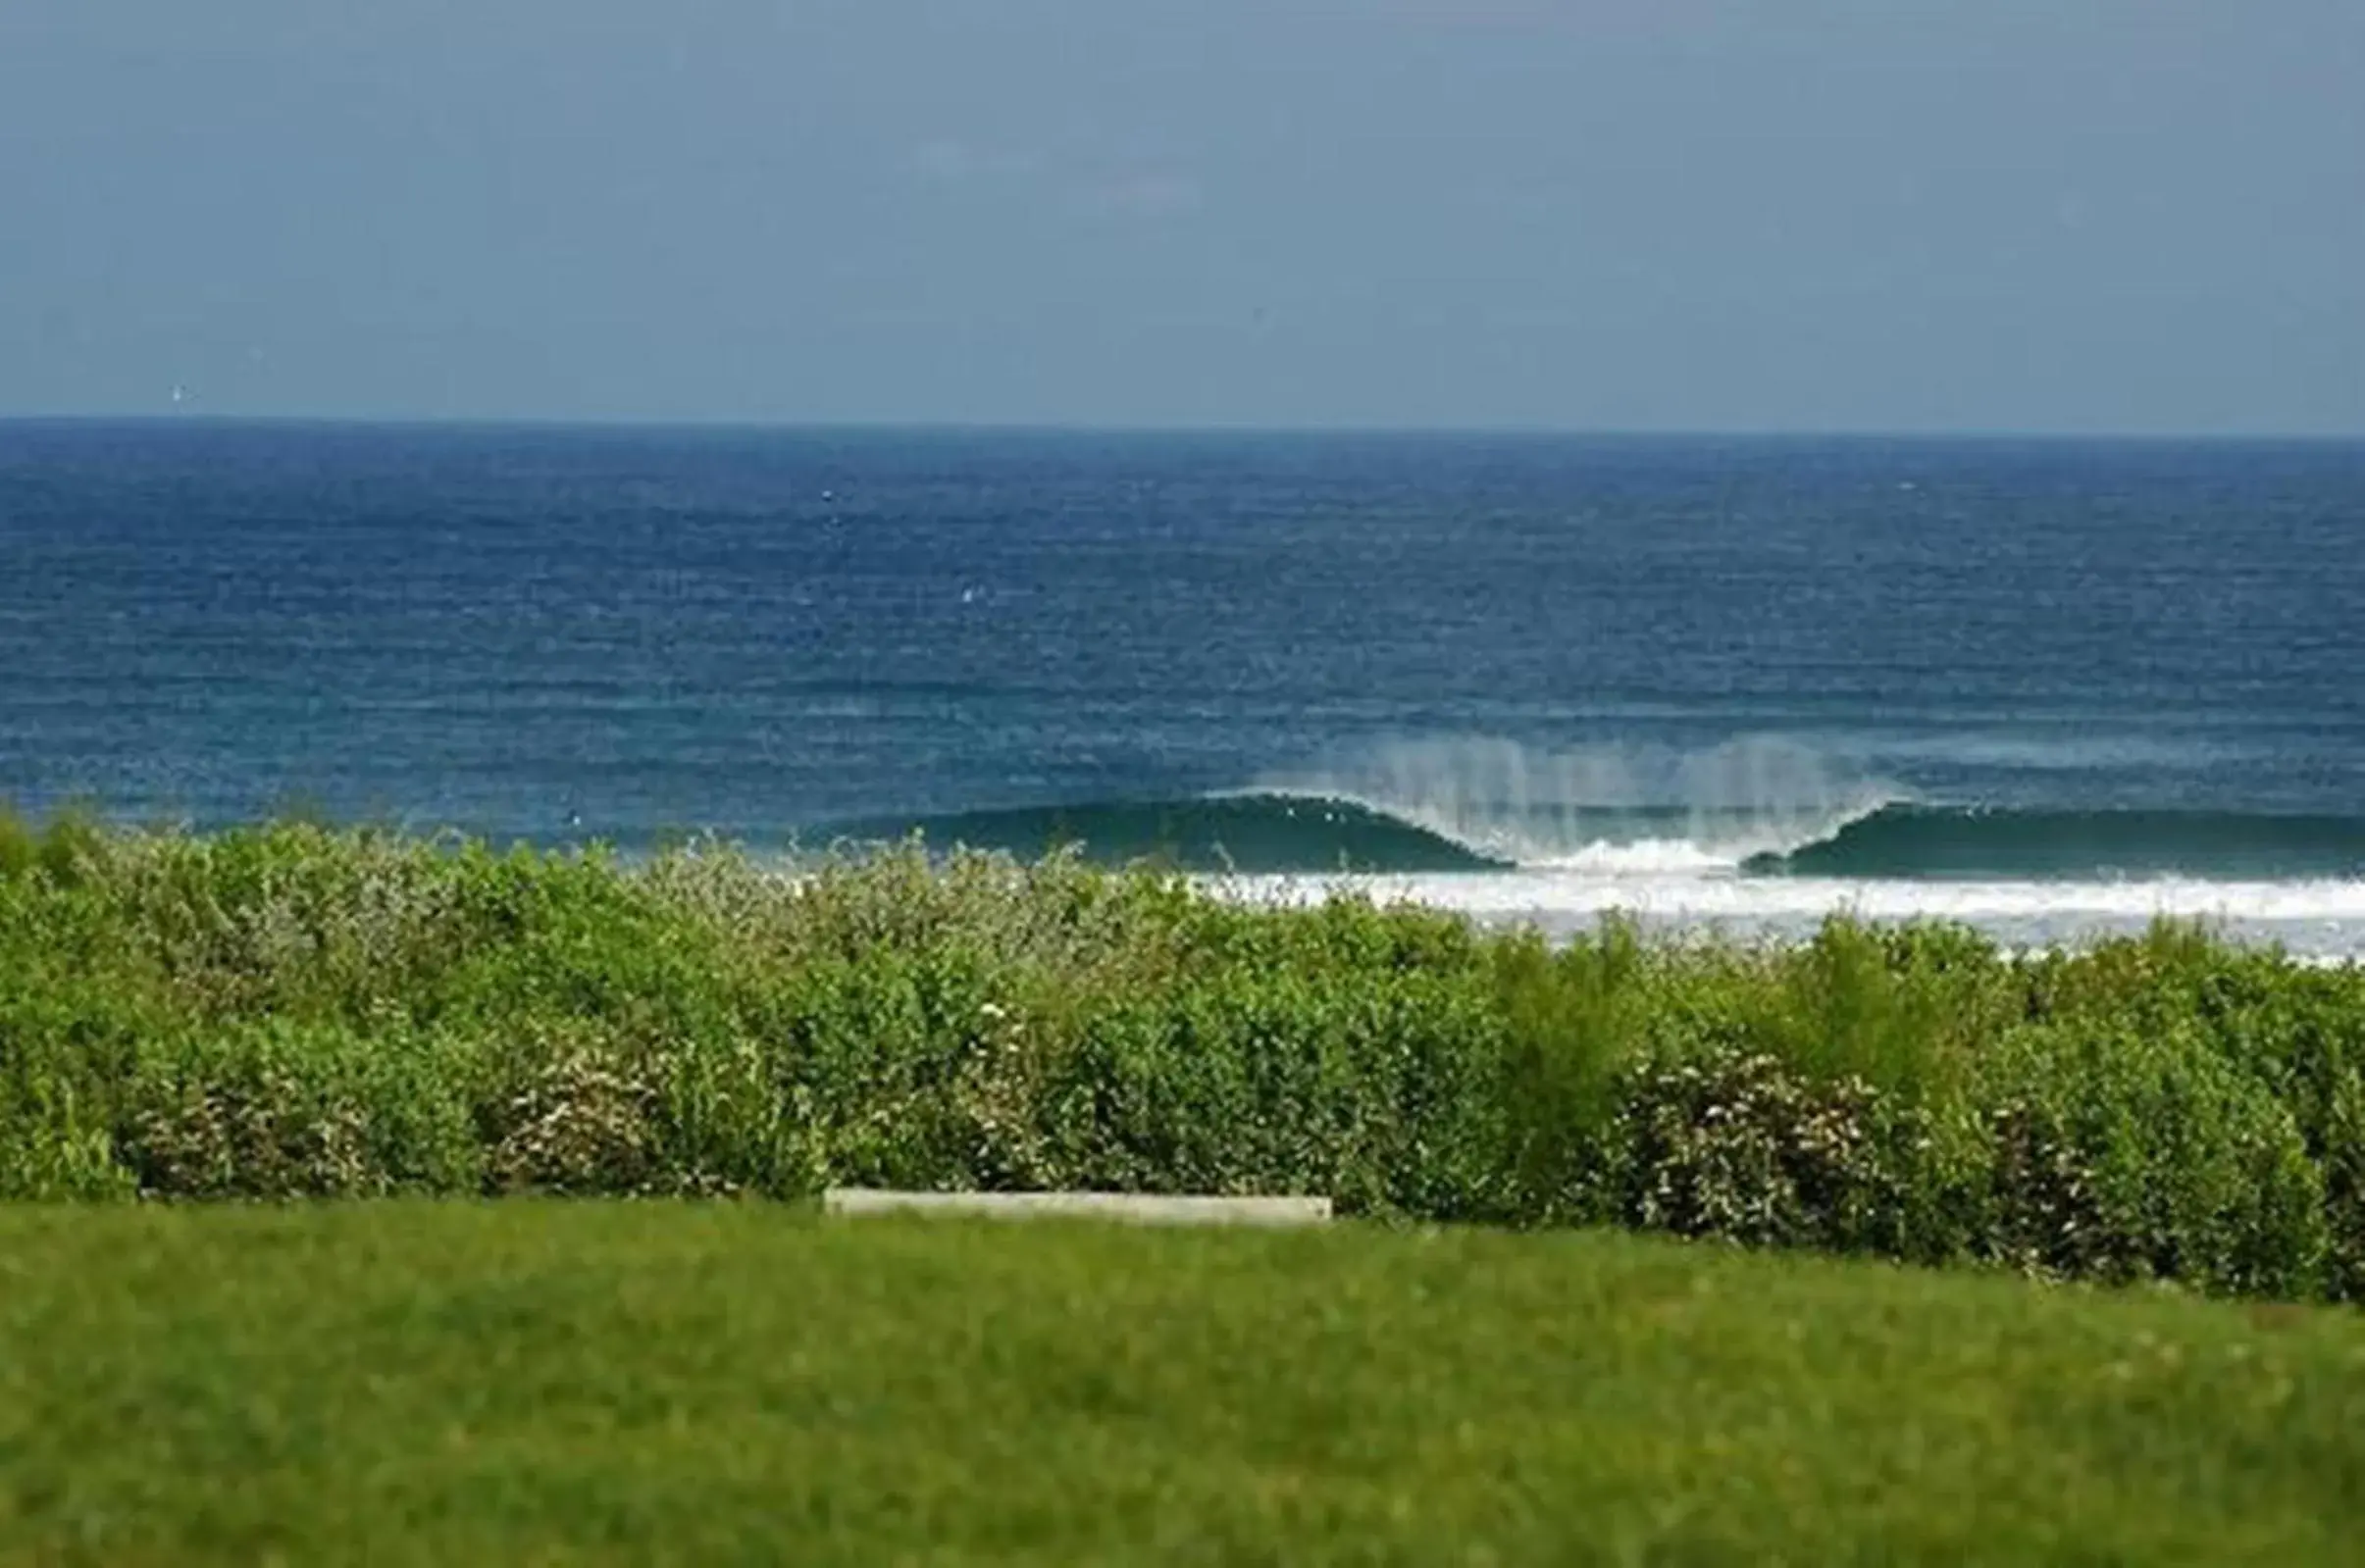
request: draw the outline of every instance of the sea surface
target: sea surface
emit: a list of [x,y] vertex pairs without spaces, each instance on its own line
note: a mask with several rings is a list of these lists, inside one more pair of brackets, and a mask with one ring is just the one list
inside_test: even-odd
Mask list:
[[214,422],[0,422],[0,795],[35,813],[78,797],[121,819],[222,825],[281,810],[632,850],[705,831],[768,851],[907,833],[1029,852],[1073,839],[1101,857],[1159,856],[1247,896],[1302,896],[1343,881],[1567,932],[1618,907],[1657,924],[1795,933],[1833,909],[1969,920],[2014,942],[2061,942],[2180,914],[2320,955],[2365,952],[2365,444],[398,427]]

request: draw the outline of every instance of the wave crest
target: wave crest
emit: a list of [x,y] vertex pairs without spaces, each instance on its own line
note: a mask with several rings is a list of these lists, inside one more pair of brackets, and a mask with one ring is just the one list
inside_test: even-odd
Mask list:
[[1483,858],[1526,868],[1635,875],[1732,873],[1768,856],[1783,857],[1828,839],[1906,797],[1893,784],[1845,771],[1812,748],[1776,737],[1748,737],[1697,751],[1608,745],[1546,752],[1506,740],[1397,741],[1306,773],[1271,776],[1232,797],[1337,801],[1418,828]]

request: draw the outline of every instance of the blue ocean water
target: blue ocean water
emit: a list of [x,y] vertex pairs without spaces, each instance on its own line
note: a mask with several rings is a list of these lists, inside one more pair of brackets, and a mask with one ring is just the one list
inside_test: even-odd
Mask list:
[[1878,914],[1946,913],[2036,935],[2161,912],[2216,914],[2325,949],[2354,950],[2365,920],[2365,444],[411,428],[283,423],[0,423],[0,795],[36,811],[79,795],[122,817],[224,824],[284,807],[548,841],[599,837],[630,847],[700,830],[765,846],[906,831],[1028,850],[1061,839],[1260,879],[1353,874],[1485,912],[1576,922],[1607,906],[1723,921],[1801,921],[1841,902]]

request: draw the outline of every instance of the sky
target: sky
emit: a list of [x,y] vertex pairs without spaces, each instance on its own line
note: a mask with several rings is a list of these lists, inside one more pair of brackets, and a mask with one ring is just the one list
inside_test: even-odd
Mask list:
[[1005,425],[2365,434],[2365,4],[2351,0],[0,0],[0,413]]

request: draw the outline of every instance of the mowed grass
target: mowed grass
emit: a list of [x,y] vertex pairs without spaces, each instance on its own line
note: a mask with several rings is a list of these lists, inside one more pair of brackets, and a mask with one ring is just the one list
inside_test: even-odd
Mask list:
[[1257,1234],[913,1220],[832,1222],[781,1205],[520,1201],[0,1210],[0,1560],[75,1562],[1296,1562],[2354,1561],[2365,1519],[2365,1323],[2353,1311],[2083,1290],[1613,1235],[1380,1229]]

